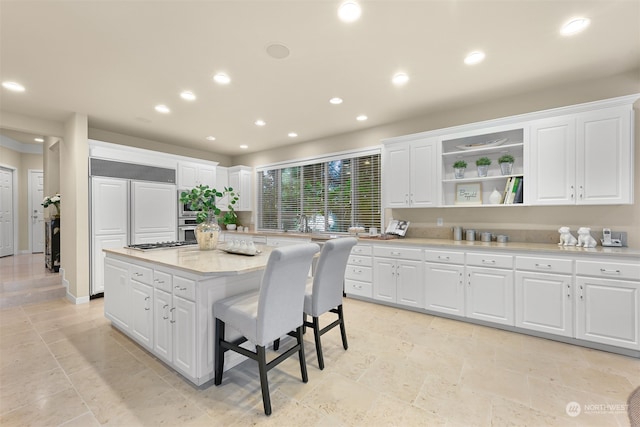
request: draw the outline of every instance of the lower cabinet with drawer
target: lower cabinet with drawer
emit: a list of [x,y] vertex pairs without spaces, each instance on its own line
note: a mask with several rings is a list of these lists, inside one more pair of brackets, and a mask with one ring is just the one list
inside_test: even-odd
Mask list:
[[515,326],[514,303],[513,256],[489,253],[466,253],[466,284],[465,313],[467,317],[494,323]]
[[372,281],[373,274],[372,271],[372,248],[368,245],[357,245],[352,248],[345,272],[345,286],[344,290],[347,295],[359,296],[369,298],[373,298]]
[[424,308],[424,290],[422,249],[385,246],[373,246],[373,298],[379,300],[417,308]]
[[573,267],[573,260],[568,259],[543,258],[520,256],[516,256],[515,295],[515,326],[522,328],[569,337],[573,337],[574,333],[573,322],[574,317],[573,306],[574,296],[572,279]]
[[588,341],[636,350],[640,350],[640,264],[617,263],[604,260],[600,261],[576,261],[576,338]]
[[464,252],[453,252],[445,251],[425,250],[425,267],[424,271],[425,287],[425,309],[432,311],[461,316],[465,316],[464,257]]

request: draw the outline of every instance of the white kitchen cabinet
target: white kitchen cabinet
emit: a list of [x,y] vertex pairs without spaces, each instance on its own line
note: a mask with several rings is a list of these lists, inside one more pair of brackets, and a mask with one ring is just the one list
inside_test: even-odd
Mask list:
[[502,255],[487,253],[467,253],[467,264],[465,272],[467,283],[465,295],[465,313],[467,317],[490,322],[513,326],[515,324],[514,305],[513,256],[507,255]]
[[154,309],[153,313],[154,319],[154,337],[153,342],[154,346],[153,350],[155,354],[169,364],[173,363],[173,325],[171,317],[172,301],[172,294],[156,288],[154,290]]
[[414,307],[423,308],[424,304],[424,291],[422,254],[420,249],[393,247],[374,247],[373,272],[373,299]]
[[[153,182],[135,181],[131,183],[132,188],[131,203],[131,223],[133,243],[141,243],[163,241],[175,241],[177,226],[177,190],[175,185]],[[168,240],[149,240],[164,237]]]
[[345,272],[345,282],[344,287],[346,295],[354,295],[369,298],[373,298],[373,290],[372,286],[373,276],[373,272],[372,247],[368,245],[357,245],[352,248],[350,256],[348,260]]
[[149,350],[153,350],[153,287],[135,280],[130,280],[131,292],[131,334],[136,341]]
[[174,294],[172,318],[174,330],[173,341],[173,365],[180,371],[191,377],[196,376],[196,351],[195,347],[196,335],[196,306],[194,302],[178,296]]
[[92,251],[93,257],[91,267],[91,278],[92,276],[91,289],[93,295],[104,292],[105,268],[104,264],[105,256],[103,249],[110,249],[121,248],[127,246],[127,234],[117,234],[115,235],[94,235],[92,241]]
[[311,238],[285,237],[279,237],[267,236],[266,242],[267,246],[275,247],[279,247],[299,244],[311,242]]
[[637,350],[640,348],[640,264],[604,260],[600,261],[576,261],[576,338],[599,343]]
[[104,307],[105,317],[112,321],[116,325],[127,332],[130,327],[130,317],[131,319],[130,305],[129,264],[120,261],[106,258],[104,265],[105,283],[108,283],[108,288],[105,289],[105,300]]
[[424,268],[425,298],[425,309],[433,311],[451,314],[461,316],[465,316],[464,303],[465,305],[464,268],[464,252],[459,252],[437,251],[425,250],[425,258],[426,262]]
[[212,188],[216,188],[216,166],[210,164],[186,162],[182,161],[178,163],[178,186],[182,189],[190,189],[199,185],[207,185]]
[[228,179],[229,187],[231,187],[238,196],[239,198],[235,206],[236,211],[252,211],[252,168],[245,166],[235,166],[228,169]]
[[408,142],[400,142],[385,145],[383,151],[383,187],[385,206],[391,208],[416,207],[430,207],[437,206],[437,147],[438,141],[435,137]]
[[529,151],[531,171],[527,180],[527,187],[530,197],[530,203],[534,205],[601,204],[628,204],[633,202],[633,190],[631,184],[633,180],[633,154],[631,135],[632,110],[629,106],[607,108],[570,115],[533,121],[530,129],[531,133]]
[[[228,174],[228,168],[226,167],[216,166],[216,189],[221,192],[227,187],[229,187]],[[216,206],[223,211],[228,211],[228,195],[226,195],[221,198],[216,200]]]

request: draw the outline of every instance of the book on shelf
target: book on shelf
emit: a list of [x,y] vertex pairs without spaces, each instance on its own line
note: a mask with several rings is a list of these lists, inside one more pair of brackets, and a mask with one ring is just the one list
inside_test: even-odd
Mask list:
[[523,197],[524,187],[523,189],[524,184],[523,177],[520,177],[518,183],[518,184],[515,195],[514,203],[517,204],[522,204],[523,202]]
[[[522,203],[522,195],[523,187],[522,189],[523,181],[523,177],[509,177],[506,182],[502,200],[501,204],[513,204]],[[520,195],[517,194],[520,192]]]
[[513,177],[509,177],[506,182],[503,194],[501,200],[500,204],[506,204],[508,199],[508,195],[510,194],[511,188],[513,184],[512,181]]

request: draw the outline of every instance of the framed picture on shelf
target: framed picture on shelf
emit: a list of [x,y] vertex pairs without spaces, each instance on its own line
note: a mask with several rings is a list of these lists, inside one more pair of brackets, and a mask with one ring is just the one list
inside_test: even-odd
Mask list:
[[455,203],[457,205],[482,205],[482,185],[479,181],[478,183],[460,183],[456,184]]

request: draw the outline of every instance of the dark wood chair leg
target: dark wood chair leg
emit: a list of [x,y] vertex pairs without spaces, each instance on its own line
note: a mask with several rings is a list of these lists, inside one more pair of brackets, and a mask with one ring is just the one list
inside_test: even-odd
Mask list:
[[263,401],[264,411],[266,415],[271,415],[272,410],[271,407],[267,374],[266,354],[264,346],[256,346],[257,360],[259,368],[259,373],[261,385]]
[[278,351],[279,349],[280,340],[279,338],[275,340],[273,344],[273,349],[274,351]]
[[319,318],[317,317],[312,317],[313,321],[313,328],[317,355],[319,367],[322,371],[324,368],[324,363],[321,344]]
[[340,327],[342,339],[343,347],[346,351],[348,349],[348,345],[345,325],[343,311],[343,306],[339,305],[337,309],[338,311],[338,315],[340,323]]
[[215,378],[214,383],[216,386],[221,385],[224,366],[224,352],[222,349],[221,343],[224,339],[225,333],[225,323],[219,319],[216,318],[215,327],[215,342],[214,346],[215,368]]
[[302,381],[307,384],[308,380],[308,377],[306,365],[306,360],[304,350],[303,334],[302,330],[303,326],[298,327],[296,331],[297,343],[299,347],[298,354],[299,352],[299,359],[301,371]]
[[306,333],[307,313],[303,313],[302,334]]

